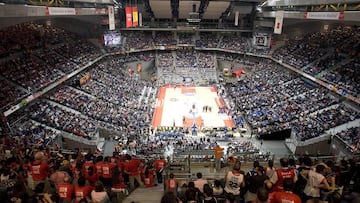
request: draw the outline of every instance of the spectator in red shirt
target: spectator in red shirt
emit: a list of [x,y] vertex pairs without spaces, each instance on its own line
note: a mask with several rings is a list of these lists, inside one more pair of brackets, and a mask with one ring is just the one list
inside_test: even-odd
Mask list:
[[103,158],[102,156],[98,156],[96,159],[96,163],[94,164],[95,166],[95,170],[98,176],[98,177],[102,177],[102,172]]
[[285,178],[283,181],[283,185],[284,191],[279,192],[275,192],[271,195],[272,197],[270,203],[281,203],[285,202],[300,203],[302,202],[299,196],[295,194],[292,192],[294,184],[293,179],[291,178]]
[[74,190],[75,192],[75,201],[73,202],[78,203],[81,199],[86,198],[90,198],[91,191],[93,190],[93,187],[89,185],[85,185],[86,181],[86,180],[82,175],[78,180],[78,186],[75,186]]
[[292,178],[296,183],[297,177],[294,169],[288,167],[289,165],[288,159],[286,158],[281,158],[280,161],[281,168],[276,170],[276,173],[274,173],[273,178],[271,181],[274,185],[273,188],[274,191],[283,191],[283,179],[288,178]]
[[46,183],[45,184],[45,191],[47,191],[49,187],[49,182],[48,184],[47,178],[50,172],[50,168],[45,158],[44,160],[44,153],[42,152],[37,152],[35,155],[35,161],[30,164],[30,170],[32,178],[34,182],[34,188],[32,188],[33,190],[36,186],[36,185],[42,182]]
[[71,202],[74,196],[74,185],[70,184],[71,180],[69,177],[65,177],[64,179],[64,183],[58,185],[58,187],[57,192],[60,198],[67,201]]
[[177,181],[173,173],[172,172],[169,176],[169,180],[168,178],[165,183],[166,187],[166,191],[172,192],[176,194],[177,186]]
[[84,164],[83,163],[83,167],[82,169],[85,176],[88,172],[88,169],[91,165],[94,169],[94,164],[91,158],[92,158],[90,154],[87,154],[86,156],[86,160]]
[[94,187],[96,182],[97,182],[98,178],[98,176],[96,172],[95,171],[94,166],[90,166],[87,171],[87,173],[85,173],[85,178],[89,183],[90,185]]
[[128,192],[125,185],[123,175],[121,171],[118,167],[115,167],[113,171],[112,178],[112,184],[111,191],[115,193],[116,193],[117,201],[121,201],[127,194],[128,196]]
[[101,168],[102,174],[102,181],[105,187],[110,187],[111,185],[112,172],[114,167],[114,164],[110,163],[110,157],[105,157],[104,161]]
[[161,154],[160,157],[160,158],[153,163],[153,167],[155,168],[156,172],[157,179],[158,183],[162,183],[163,182],[162,179],[162,173],[164,169],[167,165],[167,162]]
[[136,180],[140,187],[144,187],[144,185],[141,179],[139,170],[140,160],[136,159],[134,159],[129,155],[127,155],[126,158],[127,159],[125,163],[124,164],[124,172],[128,174],[129,175],[129,179],[131,191],[135,189],[135,180]]

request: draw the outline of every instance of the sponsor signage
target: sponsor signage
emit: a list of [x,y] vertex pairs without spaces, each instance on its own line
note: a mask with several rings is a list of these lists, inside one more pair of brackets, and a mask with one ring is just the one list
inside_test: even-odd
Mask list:
[[138,8],[136,7],[132,7],[132,25],[135,27],[137,27],[139,22],[138,21]]
[[78,13],[76,8],[72,8],[56,7],[46,7],[46,15],[54,16],[61,15],[77,15],[77,13]]
[[132,7],[127,7],[125,8],[126,18],[126,28],[128,28],[132,27]]
[[304,18],[307,19],[312,19],[329,20],[343,20],[344,18],[344,13],[342,12],[305,12],[304,14]]
[[284,11],[276,11],[275,16],[274,32],[276,34],[281,34],[282,32],[283,21],[284,15]]

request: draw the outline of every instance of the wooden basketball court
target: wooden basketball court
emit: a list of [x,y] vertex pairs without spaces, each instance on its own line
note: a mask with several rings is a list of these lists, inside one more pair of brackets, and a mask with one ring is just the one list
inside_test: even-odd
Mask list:
[[155,127],[191,127],[195,125],[198,128],[233,127],[235,126],[230,116],[228,116],[226,112],[218,111],[225,106],[224,102],[222,98],[218,96],[216,87],[202,87],[180,86],[165,86],[160,88],[154,112],[152,126]]

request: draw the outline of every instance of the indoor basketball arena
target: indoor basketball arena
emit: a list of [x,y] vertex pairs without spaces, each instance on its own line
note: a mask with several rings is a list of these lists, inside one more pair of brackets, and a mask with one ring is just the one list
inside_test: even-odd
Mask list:
[[360,203],[360,85],[360,0],[292,0],[23,0],[0,0],[0,198],[5,203],[272,203]]

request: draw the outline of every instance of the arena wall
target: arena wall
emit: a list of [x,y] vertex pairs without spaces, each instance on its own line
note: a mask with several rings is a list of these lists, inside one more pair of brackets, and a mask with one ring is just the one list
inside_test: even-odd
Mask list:
[[92,153],[96,151],[96,145],[88,145],[84,143],[79,142],[69,139],[63,137],[63,143],[64,149],[72,150],[76,150],[85,151],[92,152]]
[[330,141],[328,140],[323,140],[312,144],[310,144],[303,146],[297,146],[296,149],[295,154],[298,155],[303,155],[307,154],[312,155],[329,155],[330,153]]

